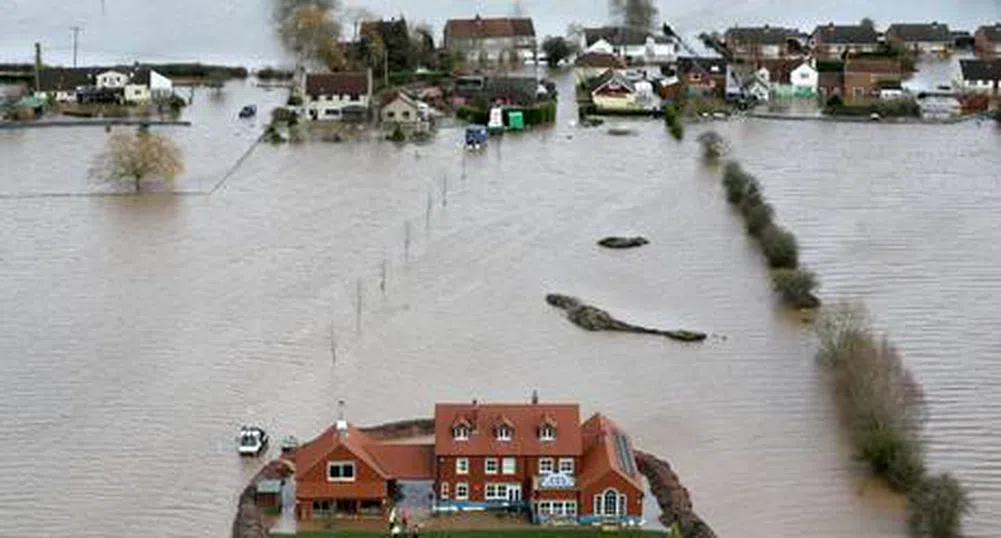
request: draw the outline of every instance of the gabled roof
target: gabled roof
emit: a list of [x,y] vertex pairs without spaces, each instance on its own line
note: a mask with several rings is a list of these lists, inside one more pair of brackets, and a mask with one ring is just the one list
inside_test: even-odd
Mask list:
[[478,15],[472,19],[451,19],[447,21],[445,28],[445,34],[448,38],[471,39],[481,39],[519,37],[536,37],[534,26],[531,18],[483,18]]
[[[475,456],[479,455],[518,456],[549,455],[578,455],[582,454],[579,414],[579,406],[575,404],[470,404],[440,403],[435,406],[435,453],[439,456]],[[560,424],[556,439],[552,441],[540,441],[538,429],[547,414]],[[472,427],[468,441],[453,440],[451,428],[459,418],[464,418]],[[513,425],[512,441],[499,441],[495,439],[493,428],[497,423],[505,418]]]
[[985,60],[980,60],[971,59],[967,60],[960,60],[960,67],[962,76],[964,80],[997,81],[1001,81],[1001,59]]
[[857,73],[861,72],[887,74],[903,74],[902,65],[899,60],[892,58],[858,57],[850,57],[846,60],[845,67],[845,73],[853,72]]
[[710,57],[678,57],[678,68],[680,73],[688,73],[694,70],[699,70],[700,74],[704,70],[708,72],[712,75],[725,76],[727,71],[727,62],[724,58]]
[[592,79],[589,85],[589,92],[594,93],[607,86],[615,84],[624,88],[633,94],[636,90],[634,83],[627,78],[624,74],[619,71],[609,69],[596,78]]
[[619,57],[613,54],[593,52],[589,52],[578,57],[575,62],[575,66],[585,68],[625,69],[627,64]]
[[296,477],[299,478],[303,476],[320,463],[332,452],[339,447],[343,447],[373,470],[380,478],[387,479],[392,478],[389,474],[369,452],[368,446],[375,444],[368,436],[352,425],[348,425],[346,431],[340,433],[334,424],[313,440],[297,448],[293,455],[296,471]]
[[630,438],[611,420],[600,414],[595,414],[584,423],[581,428],[584,450],[584,454],[578,484],[583,489],[587,489],[590,484],[600,479],[609,473],[615,473],[639,491],[644,490],[638,471]]
[[306,94],[311,95],[330,95],[347,94],[366,95],[369,91],[369,85],[368,74],[364,72],[320,72],[306,74]]
[[982,26],[977,29],[977,33],[981,34],[986,36],[988,40],[993,42],[997,42],[1001,41],[1001,23],[996,23],[993,25],[988,25]]
[[405,92],[399,91],[389,94],[382,104],[383,107],[387,106],[397,101],[401,101],[409,107],[414,109],[418,109],[418,102]]
[[401,480],[431,480],[434,475],[434,444],[374,444],[367,447],[369,452],[391,478]]
[[832,24],[817,26],[812,35],[815,38],[819,38],[822,43],[827,44],[874,44],[878,43],[878,35],[874,28],[868,26],[856,25],[836,25]]
[[894,24],[889,27],[886,32],[887,36],[907,42],[950,42],[954,39],[947,24],[934,23],[900,24]]
[[583,32],[585,39],[586,46],[589,47],[600,40],[604,40],[614,46],[638,46],[645,45],[648,38],[653,38],[654,42],[664,44],[673,43],[673,39],[668,36],[655,34],[655,33],[643,30],[624,27],[607,26],[605,27],[585,28]]
[[798,39],[800,33],[799,29],[765,26],[759,27],[734,27],[727,30],[725,36],[727,43],[759,44],[760,45],[784,45],[789,39]]

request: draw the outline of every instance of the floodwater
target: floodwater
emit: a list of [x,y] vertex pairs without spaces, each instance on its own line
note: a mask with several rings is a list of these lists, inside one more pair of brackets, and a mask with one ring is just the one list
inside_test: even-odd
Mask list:
[[[522,400],[535,388],[544,399],[582,402],[586,414],[601,409],[633,433],[637,445],[668,458],[691,491],[698,511],[721,535],[904,536],[902,503],[867,484],[837,426],[809,328],[775,305],[760,255],[723,199],[716,173],[700,164],[694,139],[705,126],[693,126],[682,145],[670,140],[660,122],[633,122],[638,136],[618,137],[572,126],[573,104],[563,103],[557,128],[499,139],[481,155],[463,155],[459,130],[444,130],[431,145],[399,147],[383,142],[257,147],[227,181],[219,183],[259,129],[234,119],[242,104],[278,102],[281,96],[237,83],[215,98],[199,91],[189,114],[196,126],[167,129],[187,149],[189,171],[174,187],[188,196],[79,196],[107,191],[86,178],[87,156],[101,148],[101,128],[0,131],[0,309],[0,429],[7,444],[0,466],[0,536],[224,535],[228,530],[237,493],[259,465],[234,456],[234,435],[241,423],[258,422],[278,436],[312,437],[334,418],[337,399],[345,399],[350,420],[364,424],[429,415],[436,400]],[[989,125],[916,126],[737,120],[712,125],[730,139],[737,156],[762,179],[780,216],[801,238],[804,260],[824,278],[824,298],[866,301],[878,326],[890,332],[929,395],[929,457],[934,470],[953,470],[970,486],[979,509],[968,522],[971,536],[988,537],[1001,525],[1001,463],[995,450],[1001,406],[997,298],[1001,285],[998,275],[1000,131]],[[587,333],[572,326],[542,299],[550,291],[575,294],[640,324],[698,329],[717,334],[704,345],[684,345],[657,338]],[[634,252],[602,252],[593,241],[612,233],[642,233],[653,242]]]

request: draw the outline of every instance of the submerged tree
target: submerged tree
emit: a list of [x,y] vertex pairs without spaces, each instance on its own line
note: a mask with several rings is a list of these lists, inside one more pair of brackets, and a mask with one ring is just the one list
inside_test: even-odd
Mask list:
[[551,68],[557,67],[561,61],[567,58],[573,54],[574,50],[571,44],[565,38],[558,36],[552,36],[546,38],[543,42],[541,47],[547,57],[547,65]]
[[618,24],[630,28],[645,30],[650,30],[654,25],[658,12],[655,2],[652,0],[610,0],[609,7],[613,20]]
[[147,126],[142,126],[134,133],[115,133],[108,138],[106,150],[96,157],[89,171],[90,177],[96,180],[118,182],[131,182],[135,192],[140,193],[143,179],[150,177],[171,181],[184,170],[183,155],[179,147],[167,136],[151,132]]
[[920,483],[909,495],[909,522],[914,535],[925,538],[956,538],[960,536],[963,517],[972,511],[973,505],[967,493],[958,480],[948,473],[944,473],[938,476],[928,478]]
[[340,3],[336,0],[276,0],[274,16],[278,27],[279,34],[285,46],[299,55],[303,59],[313,61],[325,61],[332,42],[336,43],[341,31],[341,23],[335,16]]

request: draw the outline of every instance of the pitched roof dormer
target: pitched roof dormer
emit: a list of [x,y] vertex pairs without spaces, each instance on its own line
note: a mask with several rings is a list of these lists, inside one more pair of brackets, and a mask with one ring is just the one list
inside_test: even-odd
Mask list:
[[555,419],[549,414],[545,414],[538,428],[539,441],[548,442],[555,441],[557,436],[557,424]]
[[495,439],[499,441],[509,441],[513,438],[514,432],[514,424],[510,419],[503,415],[499,415],[495,423],[493,429]]

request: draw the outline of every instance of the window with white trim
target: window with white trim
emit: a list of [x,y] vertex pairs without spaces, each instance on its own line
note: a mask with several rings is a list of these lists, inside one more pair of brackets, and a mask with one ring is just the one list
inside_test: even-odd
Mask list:
[[355,462],[332,462],[328,462],[327,472],[327,480],[333,482],[351,482],[355,481]]
[[484,461],[484,473],[490,475],[494,475],[498,473],[499,467],[497,458],[486,458]]
[[468,474],[469,470],[469,458],[456,458],[456,474]]
[[500,441],[510,441],[512,438],[512,429],[506,425],[502,425],[496,428],[496,439]]
[[456,500],[468,500],[469,491],[467,483],[457,483],[455,489],[455,496]]
[[540,458],[538,463],[539,469],[539,474],[549,474],[554,472],[554,462],[553,458]]
[[626,495],[619,494],[619,492],[613,488],[608,488],[601,493],[594,495],[594,514],[597,516],[612,517],[625,515],[627,499]]
[[489,501],[492,500],[508,500],[508,484],[498,483],[489,483],[485,485],[485,499]]
[[555,440],[556,436],[556,429],[550,425],[547,424],[542,427],[539,434],[540,440],[545,441],[551,441]]
[[449,483],[444,482],[440,484],[440,499],[445,500],[449,499]]
[[469,439],[469,428],[465,426],[461,425],[455,427],[452,429],[453,439],[459,441],[465,441]]
[[507,475],[512,475],[516,473],[516,459],[512,457],[505,457],[502,461],[502,474]]
[[559,472],[566,474],[574,474],[574,458],[560,458],[559,463]]

